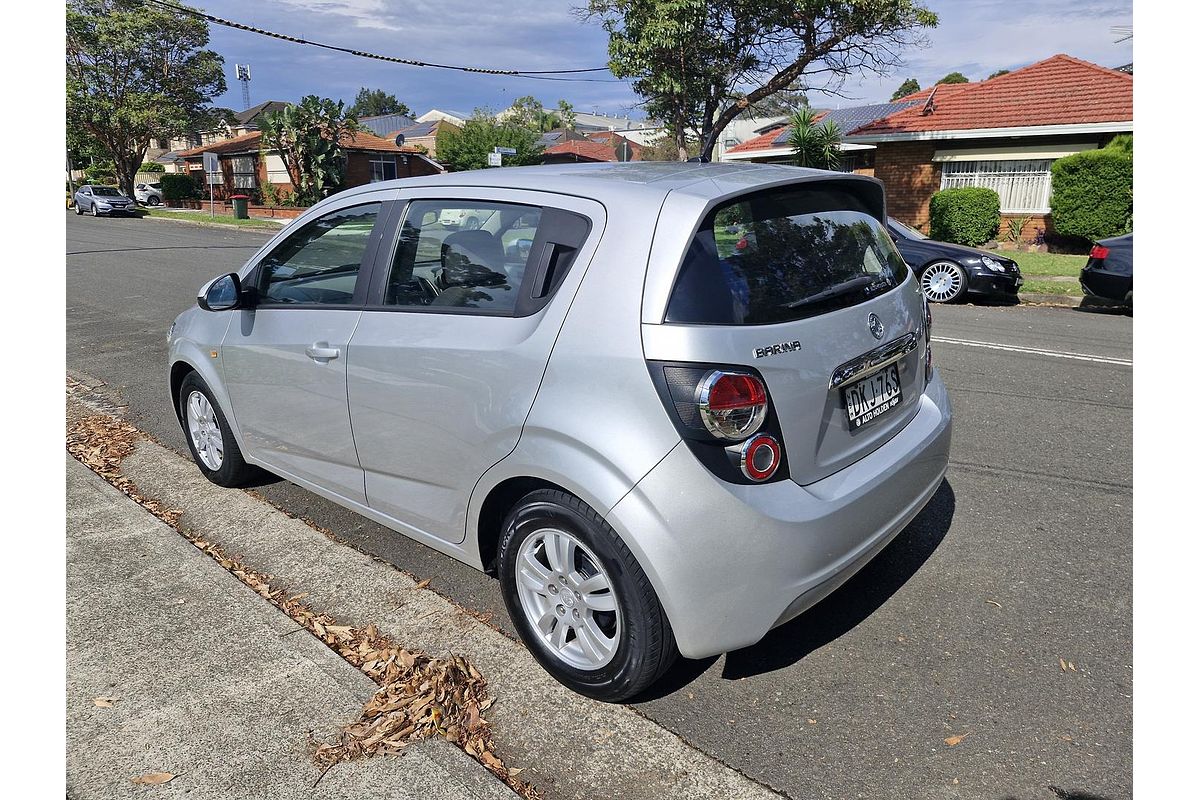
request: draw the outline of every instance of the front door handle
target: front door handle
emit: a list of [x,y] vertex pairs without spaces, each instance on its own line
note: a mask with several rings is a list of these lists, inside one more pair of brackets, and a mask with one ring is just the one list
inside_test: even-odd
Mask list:
[[317,342],[306,348],[306,353],[310,358],[323,363],[340,356],[340,349],[328,346],[328,342]]

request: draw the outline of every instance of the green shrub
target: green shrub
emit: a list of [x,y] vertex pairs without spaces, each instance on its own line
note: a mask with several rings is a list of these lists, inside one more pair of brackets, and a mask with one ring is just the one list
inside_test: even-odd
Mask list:
[[1114,150],[1125,153],[1131,157],[1133,154],[1133,138],[1132,134],[1118,134],[1102,149],[1109,150]]
[[962,187],[942,190],[934,194],[930,201],[930,237],[937,240],[972,246],[978,246],[994,238],[1000,230],[1000,216],[999,195],[993,190],[980,187]]
[[138,172],[151,173],[165,173],[165,165],[155,162],[144,162],[139,168]]
[[168,201],[198,198],[199,194],[196,182],[186,173],[164,173],[161,178],[163,198]]
[[1054,229],[1057,235],[1086,239],[1094,241],[1132,231],[1133,158],[1118,148],[1086,151],[1056,160],[1052,165],[1050,207]]

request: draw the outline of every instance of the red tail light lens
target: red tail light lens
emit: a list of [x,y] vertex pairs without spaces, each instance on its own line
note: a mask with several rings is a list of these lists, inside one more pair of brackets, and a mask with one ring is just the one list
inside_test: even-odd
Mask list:
[[1100,260],[1106,259],[1109,254],[1109,248],[1099,245],[1095,245],[1091,250],[1089,257]]
[[741,440],[755,433],[765,421],[768,409],[766,389],[761,380],[752,375],[714,370],[707,374],[697,387],[697,404],[704,427],[715,437],[727,440]]
[[779,443],[771,436],[764,434],[760,434],[748,440],[741,448],[740,467],[743,474],[748,478],[754,481],[759,482],[769,479],[777,470],[781,461],[781,449]]

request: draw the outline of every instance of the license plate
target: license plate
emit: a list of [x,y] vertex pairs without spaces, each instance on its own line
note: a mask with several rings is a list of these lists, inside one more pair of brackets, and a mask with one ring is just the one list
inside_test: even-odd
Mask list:
[[901,404],[902,396],[897,365],[894,364],[842,389],[842,393],[850,429],[855,430],[887,413]]

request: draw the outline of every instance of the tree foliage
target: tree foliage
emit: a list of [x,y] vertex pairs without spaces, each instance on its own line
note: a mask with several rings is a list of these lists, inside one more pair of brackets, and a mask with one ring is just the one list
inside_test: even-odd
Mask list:
[[360,129],[356,116],[345,108],[344,102],[308,95],[296,104],[265,115],[261,127],[261,147],[264,152],[273,151],[279,154],[287,170],[299,205],[312,205],[342,186],[345,174],[345,154],[343,146]]
[[538,144],[539,135],[532,130],[508,120],[500,122],[481,116],[476,116],[466,122],[461,131],[446,125],[437,136],[437,160],[451,171],[462,171],[487,167],[487,157],[494,147],[509,147],[518,151],[515,156],[503,156],[504,166],[516,166],[540,163],[542,149]]
[[1001,69],[994,72],[988,76],[987,80],[1007,74],[1011,71],[1006,69]]
[[802,108],[791,116],[790,123],[789,145],[792,151],[793,164],[797,166],[829,170],[837,170],[841,160],[841,131],[830,119],[821,124],[816,121],[817,114],[808,108]]
[[601,23],[609,36],[609,68],[618,78],[630,78],[649,115],[662,121],[677,144],[679,158],[685,158],[688,133],[694,130],[702,139],[701,154],[710,158],[719,134],[747,108],[786,88],[838,90],[846,76],[864,71],[885,73],[900,62],[900,49],[920,41],[919,30],[937,25],[937,16],[915,0],[591,0],[580,14]]
[[222,56],[205,48],[210,38],[205,20],[135,0],[68,0],[66,10],[66,104],[68,129],[84,130],[113,163],[120,188],[132,198],[136,172],[143,159],[151,138],[168,138],[205,126],[211,113],[210,100],[226,91]]
[[542,133],[559,128],[573,129],[576,123],[573,106],[565,100],[560,99],[555,110],[548,109],[534,96],[523,96],[515,100],[510,108],[504,115],[504,121],[527,128],[538,133]]
[[891,100],[894,101],[918,91],[922,88],[919,83],[915,78],[910,77],[903,81],[891,97]]
[[395,95],[386,92],[380,89],[370,89],[363,87],[358,90],[354,102],[349,108],[349,112],[358,118],[394,114],[411,116],[412,112],[408,106],[397,99]]
[[756,118],[782,116],[786,116],[810,105],[809,100],[801,82],[797,81],[789,87],[772,94],[760,101],[747,107],[743,115]]
[[968,78],[960,72],[956,71],[948,74],[938,81],[937,82],[938,85],[945,84],[957,84],[968,83],[970,82]]

